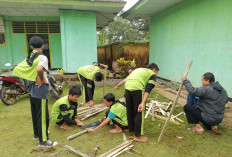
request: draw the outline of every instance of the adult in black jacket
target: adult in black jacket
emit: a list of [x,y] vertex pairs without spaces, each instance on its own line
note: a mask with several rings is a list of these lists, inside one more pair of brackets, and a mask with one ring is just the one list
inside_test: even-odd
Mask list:
[[186,114],[187,120],[189,124],[195,124],[195,127],[189,129],[197,133],[203,133],[204,131],[203,127],[200,125],[200,121],[205,126],[207,130],[210,130],[215,133],[220,133],[218,126],[220,124],[224,117],[224,112],[226,103],[228,102],[228,98],[227,93],[223,87],[217,82],[215,82],[215,79],[213,74],[209,72],[206,72],[202,77],[202,87],[197,88],[193,87],[189,80],[185,77],[182,78],[182,82],[183,80],[186,89],[192,96],[196,96],[200,98],[199,99],[197,103],[199,107],[190,106],[192,105],[186,105],[184,106],[184,110]]

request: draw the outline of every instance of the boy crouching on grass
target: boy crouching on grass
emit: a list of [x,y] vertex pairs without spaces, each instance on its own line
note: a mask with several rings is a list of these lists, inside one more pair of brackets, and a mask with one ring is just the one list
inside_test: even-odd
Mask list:
[[81,92],[80,88],[76,86],[72,86],[69,91],[69,95],[65,96],[61,98],[55,102],[52,108],[52,119],[57,123],[55,124],[60,125],[60,128],[62,129],[69,130],[73,128],[69,125],[76,125],[81,126],[84,124],[76,118],[77,112],[77,105],[78,107],[77,101],[80,96],[81,96]]
[[119,101],[115,100],[115,96],[111,93],[109,93],[104,96],[104,102],[107,107],[110,107],[110,109],[108,113],[107,117],[100,125],[95,128],[92,128],[88,129],[88,132],[90,132],[98,130],[109,123],[110,123],[111,119],[115,128],[109,131],[111,133],[119,133],[123,131],[126,132],[128,132],[128,126],[127,117],[126,108],[124,104]]

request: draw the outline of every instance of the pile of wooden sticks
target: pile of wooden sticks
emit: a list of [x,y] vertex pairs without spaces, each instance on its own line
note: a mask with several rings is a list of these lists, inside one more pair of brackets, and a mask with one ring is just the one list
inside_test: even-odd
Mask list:
[[109,151],[105,153],[100,155],[99,157],[116,157],[123,153],[128,151],[131,150],[134,145],[132,145],[132,141],[127,141],[125,142],[120,145],[119,145],[113,149],[112,149]]
[[77,115],[83,118],[80,120],[84,120],[97,114],[109,108],[107,107],[103,104],[97,104],[95,105],[93,106],[95,107],[90,107],[84,106],[77,109]]
[[[148,114],[152,115],[152,119],[154,122],[154,118],[163,119],[161,120],[166,120],[170,113],[169,114],[169,110],[173,103],[171,102],[167,103],[169,102],[160,102],[155,100],[151,100],[151,102],[146,104],[146,108],[147,112],[145,116],[146,119],[148,115]],[[180,125],[179,121],[180,122],[185,122],[179,118],[178,117],[183,114],[184,114],[184,112],[180,112],[180,113],[176,115],[172,115],[171,118],[171,122],[175,124]]]

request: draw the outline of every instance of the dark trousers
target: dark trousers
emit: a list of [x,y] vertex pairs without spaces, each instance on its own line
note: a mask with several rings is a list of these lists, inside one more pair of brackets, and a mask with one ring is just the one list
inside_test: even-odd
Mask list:
[[34,98],[30,96],[31,108],[32,119],[34,135],[39,137],[39,141],[42,142],[47,141],[49,139],[48,136],[49,118],[48,104],[48,100],[46,99],[42,99]]
[[189,124],[197,124],[201,122],[206,128],[207,130],[211,130],[211,126],[205,122],[202,118],[200,109],[195,107],[191,105],[185,105],[184,108],[184,112],[186,113],[186,117]]
[[140,90],[132,91],[126,90],[125,93],[126,101],[127,115],[128,123],[128,127],[130,132],[134,132],[134,135],[137,136],[141,136],[142,117],[142,112],[138,112],[138,107],[142,101],[142,91]]
[[59,113],[58,119],[62,119],[61,118],[63,119],[59,122],[56,122],[56,124],[61,125],[65,122],[69,125],[71,125],[70,121],[75,119],[75,118],[77,114],[77,109],[75,105],[71,105],[68,109],[67,111],[69,111],[73,110],[74,113],[72,117],[71,118],[70,120],[70,113],[67,115],[65,117],[60,114]]
[[[93,99],[94,94],[94,90],[95,86],[93,82],[92,84],[92,81],[87,79],[81,75],[79,74],[78,74],[80,78],[79,82],[80,80],[83,86],[84,86],[85,92],[85,102],[87,102]],[[89,88],[87,85],[88,83],[92,85],[92,88]]]

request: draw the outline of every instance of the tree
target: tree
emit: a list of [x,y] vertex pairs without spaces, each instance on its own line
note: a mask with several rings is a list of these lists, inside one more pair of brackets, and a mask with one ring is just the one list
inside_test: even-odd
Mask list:
[[100,31],[98,33],[98,45],[109,44],[117,42],[134,42],[149,41],[149,20],[145,20],[137,19],[130,20],[122,19],[121,17],[117,17],[113,20],[115,21],[111,23]]

